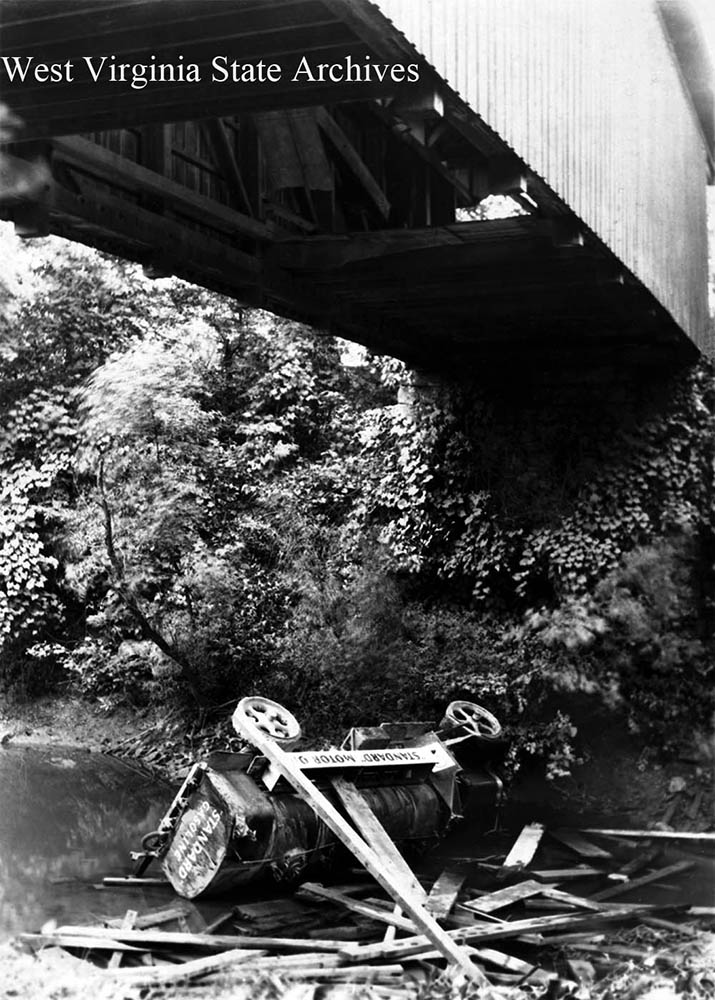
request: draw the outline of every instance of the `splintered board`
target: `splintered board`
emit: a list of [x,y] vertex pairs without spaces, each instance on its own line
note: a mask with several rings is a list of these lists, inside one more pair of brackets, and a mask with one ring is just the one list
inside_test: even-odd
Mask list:
[[505,859],[497,874],[497,878],[504,878],[513,872],[525,868],[532,860],[540,843],[545,829],[542,823],[533,822],[524,826],[522,830]]
[[578,831],[563,828],[553,830],[549,829],[548,834],[553,838],[563,844],[581,857],[593,859],[608,859],[612,858],[612,854],[608,851],[594,844],[582,836]]
[[456,902],[459,891],[466,880],[466,873],[457,869],[446,868],[440,875],[433,885],[427,898],[426,907],[436,919],[445,919]]
[[493,892],[482,895],[476,899],[465,903],[463,905],[480,913],[490,913],[518,901],[542,894],[546,886],[540,882],[533,880],[528,880]]

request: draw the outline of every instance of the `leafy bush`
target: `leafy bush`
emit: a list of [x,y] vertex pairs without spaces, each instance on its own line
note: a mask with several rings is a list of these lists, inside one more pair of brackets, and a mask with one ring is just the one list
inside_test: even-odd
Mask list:
[[665,752],[678,752],[694,740],[706,741],[715,709],[715,668],[713,664],[713,640],[706,627],[711,600],[707,576],[712,577],[712,567],[704,563],[701,542],[696,534],[682,534],[635,549],[596,587],[593,596],[572,600],[568,617],[560,609],[533,614],[527,619],[526,631],[552,648],[561,646],[568,650],[573,660],[571,671],[562,671],[558,681],[563,688],[569,677],[580,676],[580,687],[601,695],[607,703],[623,707],[633,729],[643,733],[650,743]]
[[374,468],[370,494],[364,499],[364,522],[378,525],[398,570],[451,590],[463,600],[507,608],[559,601],[593,587],[634,547],[673,530],[710,523],[712,500],[712,457],[714,384],[710,365],[703,363],[689,370],[627,385],[597,382],[590,394],[586,385],[564,384],[541,396],[519,385],[520,394],[492,393],[483,384],[461,385],[444,383],[430,392],[418,395],[410,411],[398,406],[378,414],[368,445]]
[[352,566],[348,577],[335,568],[318,576],[307,571],[293,617],[287,622],[280,645],[283,672],[274,675],[275,696],[287,698],[311,734],[335,739],[349,727],[403,719],[420,719],[437,724],[450,700],[471,699],[492,710],[504,724],[513,744],[507,761],[513,773],[530,754],[545,760],[550,777],[560,775],[576,757],[572,743],[577,731],[566,714],[554,711],[550,703],[553,689],[543,665],[558,658],[538,643],[519,640],[509,619],[479,614],[460,607],[405,601],[390,571],[387,555],[379,546],[364,546],[360,566]]
[[713,645],[713,378],[709,365],[643,377],[512,386],[448,382],[418,385],[398,360],[372,359],[358,371],[342,366],[337,342],[173,280],[148,283],[134,267],[51,240],[45,247],[13,248],[27,266],[8,315],[0,318],[0,472],[0,648],[13,678],[64,668],[79,691],[107,703],[186,698],[214,704],[258,691],[288,701],[314,732],[335,735],[348,725],[419,716],[436,721],[453,698],[477,700],[496,712],[514,738],[513,768],[524,754],[544,757],[553,777],[575,760],[574,728],[565,705],[584,697],[627,708],[632,724],[657,746],[674,751],[684,723],[705,730],[713,703],[709,691]]

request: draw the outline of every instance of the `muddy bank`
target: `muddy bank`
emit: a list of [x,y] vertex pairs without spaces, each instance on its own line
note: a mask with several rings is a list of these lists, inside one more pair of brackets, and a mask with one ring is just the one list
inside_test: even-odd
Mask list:
[[131,739],[149,727],[158,724],[163,714],[157,710],[132,711],[128,708],[118,708],[108,713],[95,704],[77,698],[46,696],[28,702],[6,701],[0,704],[0,743],[19,745],[47,745],[58,744],[101,751]]

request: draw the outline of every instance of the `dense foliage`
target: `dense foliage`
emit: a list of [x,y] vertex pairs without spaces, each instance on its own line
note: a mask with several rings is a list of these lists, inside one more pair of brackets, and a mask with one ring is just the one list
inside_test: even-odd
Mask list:
[[256,690],[288,702],[316,733],[397,716],[438,719],[451,698],[481,700],[509,724],[517,750],[546,756],[551,776],[567,771],[575,754],[568,699],[575,694],[622,707],[656,748],[677,749],[684,723],[706,735],[712,710],[712,481],[713,377],[706,365],[639,383],[525,385],[489,391],[483,385],[428,384],[415,387],[401,363],[383,359],[346,367],[336,341],[169,279],[151,283],[136,268],[49,240],[37,245],[11,247],[17,271],[6,277],[0,369],[2,491],[0,495],[0,638],[4,684],[29,689],[69,680],[79,691],[107,705],[164,700],[215,706]]

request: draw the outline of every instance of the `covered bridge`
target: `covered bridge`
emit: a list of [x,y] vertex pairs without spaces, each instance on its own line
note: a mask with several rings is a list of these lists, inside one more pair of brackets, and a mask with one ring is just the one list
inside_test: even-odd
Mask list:
[[[539,364],[662,363],[708,350],[706,183],[713,181],[713,71],[698,23],[685,0],[234,0],[2,0],[0,11],[0,97],[4,104],[0,213],[27,236],[55,233],[142,263],[151,275],[173,274],[283,315],[294,317],[427,369],[470,370]],[[508,195],[515,214],[507,218],[484,218],[488,195]]]

